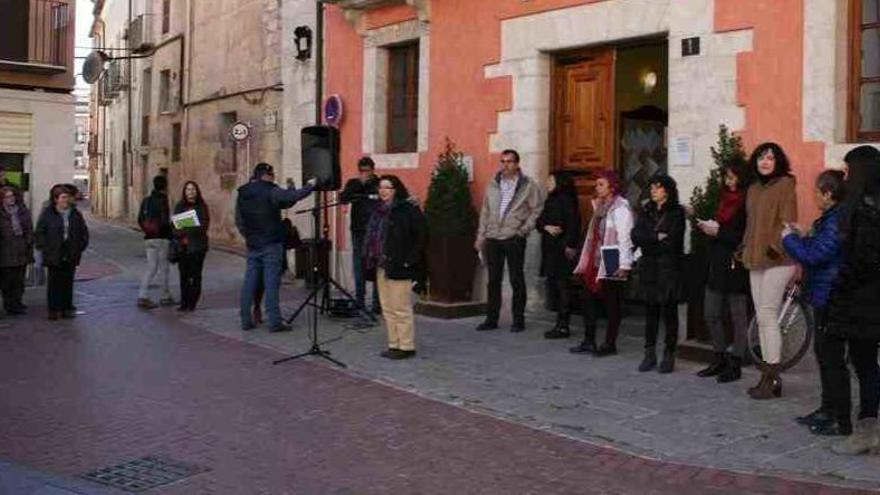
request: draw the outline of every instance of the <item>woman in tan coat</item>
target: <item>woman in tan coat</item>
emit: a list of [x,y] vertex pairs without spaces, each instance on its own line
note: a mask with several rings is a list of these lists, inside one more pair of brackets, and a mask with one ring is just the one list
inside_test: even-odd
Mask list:
[[750,160],[754,175],[758,179],[749,188],[746,201],[747,224],[743,242],[742,262],[749,271],[751,292],[757,318],[763,361],[768,365],[763,369],[760,382],[747,392],[754,399],[768,399],[781,396],[781,383],[778,364],[781,358],[782,338],[777,318],[787,286],[797,271],[795,263],[787,254],[782,246],[781,233],[786,224],[796,222],[798,216],[795,178],[791,175],[789,161],[781,147],[774,143],[765,143],[758,146],[752,154]]

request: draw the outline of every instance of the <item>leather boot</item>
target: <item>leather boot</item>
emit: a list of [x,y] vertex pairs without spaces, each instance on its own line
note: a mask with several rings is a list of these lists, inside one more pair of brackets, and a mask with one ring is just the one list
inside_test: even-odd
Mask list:
[[670,373],[674,371],[675,358],[675,349],[671,348],[664,348],[663,358],[658,368],[658,372],[663,374]]
[[722,352],[716,352],[713,361],[709,365],[709,366],[701,370],[697,374],[698,377],[709,377],[718,375],[727,367],[727,361],[726,354]]
[[719,383],[727,383],[739,380],[741,377],[741,359],[734,356],[729,356],[727,357],[724,369],[716,376],[716,381]]
[[779,373],[779,369],[778,365],[768,365],[768,369],[763,372],[765,376],[762,383],[758,388],[753,391],[750,388],[749,395],[752,399],[763,400],[777,398],[781,397],[782,391],[782,382]]
[[570,348],[569,351],[576,354],[592,354],[596,352],[595,335],[595,329],[587,328],[586,327],[585,332],[584,340],[577,346]]
[[638,372],[646,372],[656,368],[657,364],[656,347],[646,347],[644,351],[644,356],[642,361],[638,368]]

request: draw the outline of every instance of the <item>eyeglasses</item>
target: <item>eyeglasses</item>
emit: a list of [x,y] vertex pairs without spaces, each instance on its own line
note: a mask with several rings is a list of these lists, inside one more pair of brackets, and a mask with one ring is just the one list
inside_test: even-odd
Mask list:
[[501,159],[500,162],[501,163],[503,164],[508,163],[517,163],[516,160],[512,159]]

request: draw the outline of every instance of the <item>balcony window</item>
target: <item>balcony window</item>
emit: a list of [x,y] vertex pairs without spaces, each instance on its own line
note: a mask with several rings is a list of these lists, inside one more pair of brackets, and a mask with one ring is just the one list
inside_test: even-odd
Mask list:
[[418,124],[419,42],[414,42],[388,48],[389,69],[387,93],[388,110],[387,131],[388,140],[387,145],[388,152],[393,153],[415,152],[417,147]]
[[53,72],[65,71],[70,56],[69,33],[73,27],[70,17],[72,12],[66,0],[0,0],[0,12],[4,12],[0,19],[0,59],[5,69],[35,70],[42,69]]

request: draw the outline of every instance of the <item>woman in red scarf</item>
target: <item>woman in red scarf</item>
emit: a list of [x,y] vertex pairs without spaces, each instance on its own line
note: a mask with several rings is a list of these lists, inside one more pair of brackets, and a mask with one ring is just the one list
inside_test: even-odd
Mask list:
[[[713,362],[706,368],[698,372],[699,377],[716,376],[716,381],[723,383],[739,380],[741,376],[740,366],[747,350],[747,341],[749,274],[738,258],[737,251],[742,241],[746,226],[746,214],[745,201],[750,179],[746,163],[733,162],[722,165],[723,184],[719,206],[714,219],[697,219],[696,226],[709,238],[708,251],[709,265],[704,307],[704,317],[712,338],[715,355]],[[724,309],[729,309],[734,329],[733,342],[729,342],[723,324]]]
[[[585,324],[585,335],[582,343],[570,349],[572,353],[592,353],[598,356],[616,355],[616,340],[621,319],[621,310],[624,285],[632,265],[632,254],[633,248],[630,235],[633,225],[633,216],[628,201],[620,195],[620,181],[613,172],[607,171],[600,174],[595,183],[595,191],[596,197],[593,201],[593,213],[578,263],[574,271],[583,280],[585,287],[582,308]],[[595,344],[596,322],[596,302],[603,304],[608,316],[608,324],[604,343],[598,349]],[[603,248],[617,254],[617,268],[612,270],[607,267],[602,255]]]

